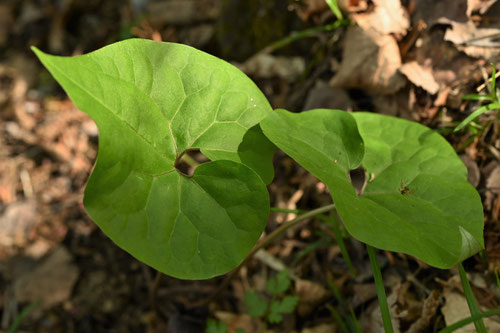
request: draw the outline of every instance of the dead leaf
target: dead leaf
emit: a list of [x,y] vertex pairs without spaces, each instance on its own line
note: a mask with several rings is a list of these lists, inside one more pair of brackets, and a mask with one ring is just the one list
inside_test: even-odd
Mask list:
[[219,320],[221,320],[225,322],[227,326],[227,333],[234,333],[238,329],[243,329],[247,332],[261,332],[262,328],[262,322],[257,318],[253,318],[247,314],[237,314],[221,311],[215,312],[215,317]]
[[320,13],[328,8],[327,3],[323,0],[303,0],[302,2],[302,6],[297,9],[297,13],[302,20],[306,21],[313,15]]
[[375,6],[374,10],[367,13],[357,13],[352,15],[353,20],[366,31],[376,31],[382,34],[394,34],[405,35],[410,25],[408,13],[406,11],[401,5],[400,0],[373,0],[374,6]]
[[406,333],[414,333],[425,332],[429,327],[430,322],[432,318],[436,313],[437,309],[440,304],[440,293],[436,290],[432,290],[431,292],[424,302],[422,309],[421,315],[410,327]]
[[338,88],[331,88],[326,81],[318,80],[313,88],[309,92],[306,99],[303,109],[306,110],[310,110],[320,108],[332,109],[349,110],[353,110],[357,109],[355,102],[351,99],[346,90]]
[[72,256],[65,247],[61,246],[53,251],[50,255],[40,262],[31,270],[27,271],[23,274],[15,279],[14,286],[14,290],[17,301],[24,302],[31,302],[42,301],[42,307],[46,308],[60,303],[68,299],[71,294],[73,286],[77,279],[79,273],[77,267],[72,262]]
[[215,20],[219,14],[219,7],[214,0],[198,1],[200,0],[170,0],[172,1],[148,2],[146,9],[146,15],[153,26],[159,26],[167,24],[193,24],[193,22],[197,22],[211,20]]
[[363,283],[361,284],[355,284],[353,287],[353,298],[351,302],[353,308],[355,308],[373,299],[377,296],[376,286],[372,283]]
[[460,50],[472,57],[483,58],[492,61],[497,61],[500,55],[500,29],[494,28],[478,28],[470,21],[463,23],[456,22],[445,19],[440,19],[438,22],[451,25],[451,29],[448,29],[445,34],[444,39],[453,43]]
[[345,45],[343,53],[343,60],[339,70],[330,82],[332,87],[343,88],[351,88],[364,89],[374,93],[387,94],[391,94],[396,92],[405,85],[406,81],[404,77],[398,70],[401,65],[401,60],[398,46],[395,39],[389,35],[383,35],[373,31],[366,31],[359,27],[352,27],[347,30],[345,41]]
[[292,81],[302,74],[305,69],[305,62],[303,58],[299,57],[289,57],[275,56],[265,53],[258,53],[242,64],[234,64],[247,74],[255,78],[268,78],[277,77]]
[[465,165],[467,167],[468,173],[468,180],[475,188],[479,185],[481,174],[480,176],[480,171],[478,166],[476,162],[467,154],[461,154],[460,157],[462,161]]
[[297,309],[298,313],[302,316],[306,316],[316,309],[317,305],[324,301],[331,293],[321,285],[312,281],[297,279],[295,282],[295,292],[299,297],[299,301]]
[[[457,292],[445,289],[444,294],[445,301],[445,305],[441,308],[441,312],[443,313],[445,320],[447,326],[452,324],[460,320],[470,317],[470,312],[465,297]],[[500,324],[494,321],[489,318],[484,318],[483,320],[488,332],[500,332]],[[454,331],[454,332],[459,333],[471,333],[476,332],[474,325],[472,323],[465,326]]]
[[0,216],[0,246],[5,247],[17,246],[22,248],[28,242],[30,233],[34,230],[39,221],[38,214],[35,201],[22,201],[13,203],[7,206],[7,208],[2,216]]
[[421,87],[432,95],[436,94],[439,90],[439,85],[434,78],[431,69],[422,67],[415,61],[403,64],[399,70],[402,73],[415,85]]
[[473,13],[478,13],[481,15],[485,14],[488,9],[494,4],[498,1],[496,0],[467,0],[467,13],[466,11],[467,16],[471,17]]
[[300,332],[303,333],[336,333],[337,331],[337,326],[334,324],[330,324],[324,323],[326,324],[322,324],[312,327],[305,328]]
[[411,7],[413,7],[411,18],[414,25],[420,20],[424,20],[428,27],[432,27],[440,18],[446,18],[451,21],[460,22],[467,22],[468,18],[466,14],[467,4],[467,0],[411,0]]

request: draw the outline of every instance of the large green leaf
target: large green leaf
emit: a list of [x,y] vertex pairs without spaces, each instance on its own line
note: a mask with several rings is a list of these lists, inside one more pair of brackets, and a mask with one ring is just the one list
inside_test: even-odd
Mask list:
[[[248,152],[248,142],[266,142],[258,124],[271,110],[269,103],[252,81],[230,64],[193,48],[183,45],[132,39],[111,45],[86,55],[70,58],[46,55],[34,47],[34,51],[79,108],[89,114],[95,121],[99,129],[99,151],[96,165],[85,191],[84,205],[89,214],[109,237],[129,253],[160,271],[179,278],[194,279],[207,278],[224,273],[238,265],[256,242],[266,223],[269,210],[269,199],[265,184],[272,179],[272,145],[268,144],[262,154],[258,151]],[[184,175],[175,168],[176,161],[185,151],[198,148],[213,161],[198,166],[192,177]]]
[[[342,111],[321,109],[295,114],[282,110],[278,110],[269,115],[260,125],[270,140],[325,183],[328,187],[347,230],[356,238],[378,248],[411,254],[436,267],[448,268],[479,251],[484,245],[482,233],[483,227],[483,213],[479,195],[467,181],[467,171],[451,147],[440,135],[417,123],[372,113],[358,113],[350,114]],[[361,164],[365,169],[370,179],[362,195],[358,196],[350,183],[348,172]]]

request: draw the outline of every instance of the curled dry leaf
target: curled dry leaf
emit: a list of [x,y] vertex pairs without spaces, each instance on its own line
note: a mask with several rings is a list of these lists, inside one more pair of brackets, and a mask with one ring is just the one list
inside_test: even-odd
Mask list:
[[444,18],[439,20],[440,23],[451,25],[451,28],[446,31],[444,39],[453,43],[460,50],[472,57],[483,58],[492,61],[496,61],[500,56],[500,44],[499,39],[500,33],[500,29],[494,28],[478,28],[470,21],[463,23],[455,22]]
[[357,13],[352,15],[353,20],[361,27],[365,30],[369,31],[373,30],[383,34],[392,34],[390,33],[405,35],[410,25],[408,14],[401,4],[400,0],[373,0],[375,7],[373,11],[365,13]]
[[401,59],[398,46],[393,36],[380,34],[374,31],[366,31],[359,27],[352,27],[348,29],[345,40],[345,45],[343,53],[343,60],[339,70],[330,82],[333,87],[364,89],[374,93],[391,94],[396,92],[405,85],[406,81],[404,77],[398,70],[401,65]]
[[415,61],[414,61],[401,65],[400,72],[404,74],[413,84],[422,88],[428,92],[433,95],[439,91],[439,85],[434,78],[432,73],[430,69],[421,66]]
[[491,6],[497,2],[497,0],[467,0],[467,13],[466,11],[467,16],[471,17],[473,13],[478,13],[481,15],[485,14]]

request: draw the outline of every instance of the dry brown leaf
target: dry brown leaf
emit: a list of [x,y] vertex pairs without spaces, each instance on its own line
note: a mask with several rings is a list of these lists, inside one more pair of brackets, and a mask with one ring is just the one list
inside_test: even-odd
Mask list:
[[320,108],[334,109],[347,110],[353,110],[357,109],[355,102],[351,99],[347,92],[343,89],[330,87],[326,81],[318,80],[315,85],[315,87],[310,90],[306,99],[303,109],[308,110]]
[[428,92],[433,95],[439,91],[439,85],[434,78],[431,69],[425,68],[420,65],[415,61],[403,64],[399,70],[410,80],[413,84],[422,88]]
[[296,294],[300,297],[297,309],[298,313],[302,316],[306,316],[316,309],[318,304],[319,304],[329,297],[330,293],[329,291],[319,284],[312,281],[297,279],[295,282],[295,290]]
[[442,19],[438,22],[451,25],[451,29],[448,29],[445,34],[444,39],[453,43],[460,50],[464,52],[471,57],[482,58],[492,61],[496,61],[500,56],[500,43],[498,39],[500,35],[500,29],[492,28],[478,28],[470,21],[463,23],[456,22],[445,19]]
[[217,18],[219,14],[219,8],[214,0],[207,0],[203,1],[197,0],[170,0],[172,1],[148,2],[146,9],[147,17],[153,26],[159,26],[167,24],[191,24],[202,21],[213,20]]
[[371,31],[373,30],[383,34],[392,34],[390,33],[405,35],[410,25],[408,14],[401,4],[400,0],[373,0],[375,7],[373,11],[366,13],[358,13],[352,15],[353,20],[361,27],[365,30]]
[[[465,298],[463,295],[446,288],[443,295],[445,299],[445,305],[441,309],[445,319],[446,325],[448,326],[460,320],[470,317],[470,312]],[[500,332],[500,324],[488,318],[483,318],[484,322],[488,332]],[[454,332],[459,333],[471,333],[476,332],[474,325],[472,323],[465,326],[454,331]]]
[[420,318],[415,321],[410,327],[407,333],[416,333],[425,332],[429,327],[430,322],[432,318],[436,313],[437,309],[440,304],[440,294],[437,290],[433,290],[426,299],[423,304],[422,311]]
[[304,6],[298,8],[297,13],[301,19],[305,21],[309,19],[309,17],[313,15],[321,12],[327,9],[328,7],[325,1],[323,0],[303,0],[302,3]]
[[389,35],[383,35],[373,31],[366,31],[359,27],[352,27],[348,29],[345,39],[345,45],[343,53],[343,60],[339,70],[330,82],[332,87],[345,88],[352,88],[363,89],[371,92],[383,94],[391,94],[396,92],[403,87],[406,83],[404,76],[398,71],[401,65],[401,60],[398,46],[395,39]]
[[467,4],[467,0],[411,0],[411,7],[413,7],[411,18],[413,25],[420,20],[422,20],[426,23],[428,27],[432,27],[437,21],[443,17],[456,22],[465,22],[469,19],[466,14]]
[[261,332],[262,328],[262,324],[260,320],[256,318],[253,318],[247,314],[237,314],[221,311],[215,312],[215,317],[219,320],[224,321],[227,326],[227,333],[234,333],[238,329],[243,329],[247,332]]
[[0,247],[9,247],[13,246],[22,247],[26,245],[29,240],[29,235],[40,221],[36,203],[35,201],[23,201],[21,202],[16,202],[9,205],[2,216],[0,216]]
[[337,331],[337,326],[334,324],[328,324],[324,323],[326,324],[322,324],[312,327],[305,328],[300,332],[303,333],[336,333]]
[[479,186],[480,179],[481,177],[479,168],[476,162],[467,154],[461,154],[460,157],[462,161],[465,165],[467,167],[468,173],[468,181],[475,187]]
[[294,80],[304,72],[305,68],[305,62],[303,58],[299,57],[289,57],[275,56],[265,53],[258,53],[242,64],[234,64],[247,74],[255,78],[268,78],[277,77],[289,80]]
[[497,2],[497,0],[467,0],[467,11],[466,13],[470,18],[473,13],[478,13],[482,16],[491,6]]
[[22,275],[16,278],[14,285],[15,296],[17,301],[26,302],[31,302],[42,301],[42,307],[49,307],[67,300],[71,293],[73,286],[77,279],[79,273],[77,267],[72,262],[72,257],[68,250],[62,246],[55,250],[46,258],[37,264],[34,269],[26,272]]

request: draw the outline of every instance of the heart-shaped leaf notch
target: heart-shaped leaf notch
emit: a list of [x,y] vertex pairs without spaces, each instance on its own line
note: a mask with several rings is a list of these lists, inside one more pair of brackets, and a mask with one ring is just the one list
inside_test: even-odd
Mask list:
[[[480,198],[474,187],[467,182],[467,170],[450,145],[439,134],[420,124],[392,117],[370,113],[348,113],[343,111],[320,109],[296,114],[283,110],[276,110],[261,122],[261,127],[270,140],[328,186],[340,216],[350,234],[361,241],[378,248],[412,255],[435,267],[448,269],[484,248],[483,231],[483,212]],[[365,169],[368,181],[362,195],[358,195],[350,182],[349,171],[361,165]]]
[[[261,132],[258,124],[272,110],[267,100],[253,82],[235,67],[219,59],[185,45],[130,39],[103,48],[88,54],[70,58],[47,55],[35,48],[33,50],[79,108],[91,116],[99,128],[99,151],[96,165],[85,191],[84,205],[89,215],[112,240],[135,257],[166,274],[183,279],[201,279],[223,274],[239,264],[257,241],[266,224],[269,211],[269,196],[265,185],[273,179],[272,155],[275,148]],[[180,156],[190,149],[198,149],[212,161],[197,166],[192,176],[185,175],[176,168]],[[259,141],[262,149],[249,151],[247,146]]]

